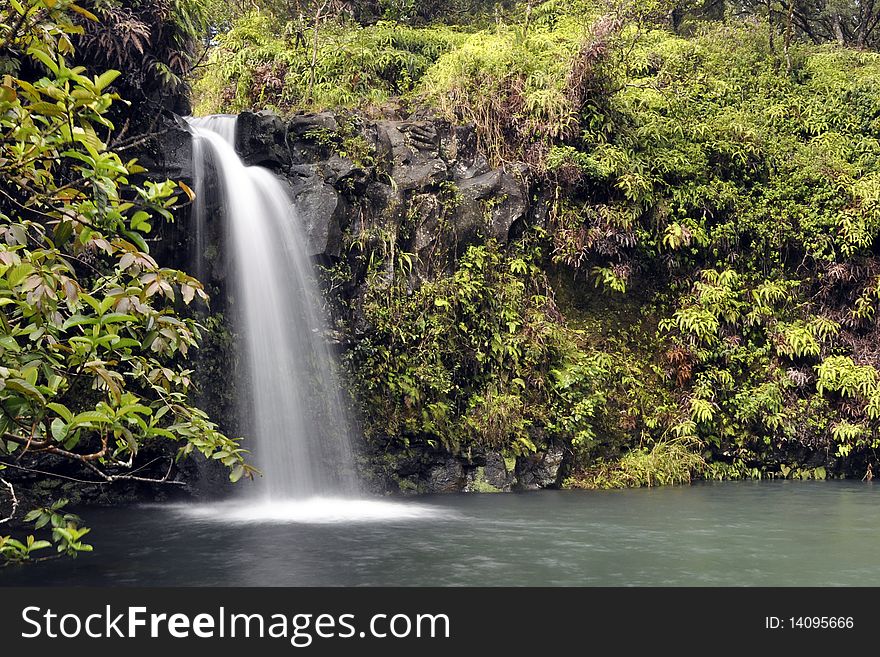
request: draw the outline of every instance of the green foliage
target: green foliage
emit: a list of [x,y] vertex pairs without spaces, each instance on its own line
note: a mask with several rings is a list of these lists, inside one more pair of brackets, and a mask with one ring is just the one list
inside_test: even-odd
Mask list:
[[[366,334],[348,358],[371,440],[390,446],[429,446],[464,455],[475,446],[520,455],[557,440],[568,446],[574,486],[580,480],[612,485],[708,478],[775,476],[779,454],[791,450],[823,451],[843,457],[865,456],[876,444],[880,420],[874,321],[880,290],[876,244],[880,229],[880,55],[799,41],[796,28],[784,28],[783,4],[770,2],[763,20],[680,23],[685,7],[672,3],[553,1],[523,6],[513,21],[507,13],[488,26],[414,28],[386,21],[367,27],[330,20],[294,27],[251,13],[220,38],[197,88],[201,112],[269,106],[285,111],[333,106],[380,106],[398,96],[425,104],[450,120],[474,123],[481,146],[495,163],[525,162],[550,210],[545,234],[503,247],[491,242],[474,245],[441,272],[402,250],[407,240],[388,227],[352,236],[351,245],[367,273]],[[352,134],[309,134],[309,138],[370,165],[372,155]],[[574,281],[586,281],[592,305],[555,303]],[[389,2],[382,5],[388,19],[411,21],[417,8],[410,2]],[[627,320],[616,326],[599,314],[618,303]],[[547,286],[547,271],[569,282]],[[793,472],[813,471],[792,461]]]
[[780,467],[780,473],[783,478],[803,480],[825,480],[827,477],[827,472],[825,468],[821,466],[814,468],[804,468],[792,467],[782,464]]
[[[791,292],[798,289],[798,282],[786,280],[749,285],[733,271],[703,270],[688,295],[680,296],[679,307],[671,316],[659,322],[660,333],[675,345],[666,353],[671,369],[668,376],[688,391],[681,395],[687,405],[678,424],[670,427],[675,433],[698,438],[725,453],[735,450],[740,458],[749,458],[774,441],[806,440],[811,430],[802,424],[803,417],[812,406],[815,412],[824,406],[816,396],[833,386],[830,376],[824,386],[820,379],[814,392],[805,385],[810,378],[796,367],[805,361],[815,361],[830,344],[839,329],[838,324],[821,316],[810,316],[807,303],[793,303]],[[827,368],[824,363],[816,367],[820,372]]]
[[[189,403],[190,370],[182,366],[189,350],[197,346],[200,326],[179,311],[198,297],[206,299],[200,283],[183,272],[161,267],[149,254],[146,240],[156,220],[172,220],[176,188],[192,194],[185,185],[169,182],[136,184],[131,180],[144,169],[109,150],[100,134],[112,134],[113,126],[105,116],[116,97],[106,89],[119,73],[112,70],[93,77],[67,63],[72,47],[68,36],[82,31],[66,13],[77,8],[66,0],[48,3],[34,0],[0,11],[0,50],[5,55],[26,51],[30,66],[39,66],[45,75],[33,83],[7,75],[0,86],[0,356],[0,456],[10,456],[23,466],[46,454],[77,464],[104,483],[128,479],[157,482],[133,466],[140,450],[147,443],[179,441],[179,457],[197,450],[208,456],[221,456],[235,479],[251,471],[237,442],[225,437],[203,412]],[[60,550],[71,554],[88,548],[80,540],[86,531],[69,521],[52,528]]]
[[393,97],[410,92],[431,64],[441,55],[463,39],[462,35],[447,28],[412,28],[394,23],[380,22],[372,26],[344,25],[333,22],[322,24],[317,33],[307,32],[304,41],[291,40],[296,30],[287,29],[279,30],[279,24],[264,14],[252,13],[240,19],[229,32],[218,37],[204,72],[195,85],[196,113],[237,112],[246,109],[270,107],[282,112],[297,109],[380,105]]
[[24,543],[9,536],[0,536],[0,555],[5,561],[14,562],[26,561],[31,559],[31,553],[51,547],[51,543],[45,540],[36,540],[32,534],[26,538]]
[[578,127],[578,107],[572,99],[570,86],[576,83],[571,77],[572,54],[590,46],[589,38],[581,18],[548,16],[547,20],[537,21],[528,32],[521,25],[503,26],[494,31],[483,31],[473,35],[459,47],[443,57],[428,71],[423,84],[424,95],[451,118],[471,122],[477,127],[482,147],[497,161],[529,158],[532,146],[539,150],[545,142],[565,137]]
[[[50,506],[32,510],[24,518],[24,522],[34,522],[34,530],[49,529],[51,540],[37,540],[34,535],[28,535],[23,542],[8,536],[0,536],[0,555],[6,563],[31,561],[35,559],[34,553],[55,546],[58,557],[63,555],[75,558],[82,552],[91,552],[94,547],[83,542],[82,538],[90,532],[89,528],[81,527],[82,520],[75,514],[63,512],[68,503],[67,499],[59,499]],[[37,555],[35,560],[44,560],[51,557]]]
[[538,171],[570,165],[592,167],[572,145],[593,133],[603,134],[612,128],[605,106],[619,54],[626,51],[644,27],[665,17],[675,4],[664,0],[653,2],[594,2],[574,0],[529,3],[524,16],[510,24],[499,22],[493,29],[476,32],[461,45],[439,59],[426,75],[420,90],[423,97],[451,119],[474,123],[481,145],[495,162],[525,161]]
[[813,0],[771,0],[757,3],[746,2],[741,4],[746,10],[768,19],[778,26],[787,40],[793,37],[797,37],[817,43],[830,42],[861,48],[868,47],[876,48],[878,44],[877,25],[880,20],[880,8],[875,3],[856,0],[835,0],[830,2]]
[[566,481],[564,485],[571,488],[602,489],[659,486],[691,483],[692,479],[703,474],[706,465],[702,457],[685,441],[673,439],[657,442],[649,449],[640,447],[632,449],[616,462],[600,462]]
[[[410,255],[386,251],[388,258],[370,257],[369,292],[363,313],[373,330],[350,354],[349,369],[360,393],[369,438],[379,442],[400,443],[405,447],[417,441],[440,445],[453,453],[467,453],[472,446],[519,455],[535,451],[541,439],[575,435],[585,441],[593,438],[591,419],[601,405],[600,365],[578,350],[576,336],[558,321],[558,313],[542,273],[534,263],[538,248],[527,239],[512,253],[504,254],[493,241],[467,249],[450,275],[412,285]],[[390,280],[387,266],[393,266]]]
[[718,481],[748,479],[760,480],[765,477],[765,473],[758,466],[750,466],[742,460],[735,460],[731,462],[720,461],[706,461],[703,473],[703,479],[711,481],[713,480]]
[[[879,223],[874,203],[876,143],[870,110],[878,63],[875,55],[798,50],[798,67],[791,77],[779,76],[776,61],[759,31],[724,25],[688,41],[655,31],[636,41],[627,59],[615,68],[603,68],[619,90],[604,101],[583,107],[585,127],[579,144],[555,148],[547,162],[551,169],[592,189],[588,207],[609,206],[601,218],[614,230],[633,234],[627,244],[647,259],[665,253],[685,265],[700,257],[713,256],[719,263],[730,251],[749,245],[743,265],[770,269],[805,256],[824,261],[863,252]],[[599,218],[580,212],[581,225],[595,225]],[[637,224],[628,226],[614,217],[635,216]],[[585,250],[597,246],[594,240],[583,240]]]
[[707,26],[688,40],[654,30],[633,41],[627,56],[602,69],[615,91],[583,106],[581,139],[554,144],[545,163],[559,185],[553,217],[554,259],[572,269],[592,273],[611,290],[630,290],[652,279],[660,284],[651,305],[659,318],[658,337],[666,343],[666,377],[680,404],[674,418],[642,421],[705,444],[713,457],[759,463],[766,451],[792,444],[836,446],[841,456],[873,447],[876,433],[874,398],[876,363],[854,366],[850,357],[837,355],[856,342],[874,311],[877,282],[865,276],[873,266],[872,246],[880,229],[875,201],[878,170],[876,114],[880,61],[875,54],[791,45],[791,70],[784,74],[767,30],[735,24]]

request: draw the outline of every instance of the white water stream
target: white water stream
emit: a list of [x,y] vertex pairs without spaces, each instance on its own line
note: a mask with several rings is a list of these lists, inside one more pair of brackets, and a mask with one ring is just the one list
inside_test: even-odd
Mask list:
[[[237,512],[265,517],[290,515],[307,519],[317,513],[334,516],[352,502],[357,492],[350,438],[350,425],[341,394],[334,359],[325,339],[325,325],[320,308],[320,297],[302,230],[285,183],[266,168],[245,166],[234,149],[235,116],[214,116],[189,120],[194,132],[195,205],[196,246],[205,249],[207,222],[216,218],[207,216],[208,207],[221,207],[230,268],[231,309],[238,338],[243,371],[228,373],[236,378],[236,389],[241,396],[240,408],[255,463],[263,474],[256,487],[261,499],[244,501]],[[222,198],[206,203],[210,176],[217,176],[215,188]],[[319,497],[323,506],[309,510],[301,503]]]

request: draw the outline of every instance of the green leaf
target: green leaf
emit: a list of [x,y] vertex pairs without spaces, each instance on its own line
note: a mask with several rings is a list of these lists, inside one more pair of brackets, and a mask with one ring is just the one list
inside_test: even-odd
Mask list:
[[24,522],[32,522],[41,516],[43,512],[41,509],[30,510],[24,517]]
[[0,338],[0,347],[8,351],[17,352],[21,350],[15,338],[9,335],[2,335]]
[[73,315],[64,322],[62,326],[63,331],[74,327],[84,325],[93,325],[98,323],[99,319],[93,317],[89,317],[81,315]]
[[57,225],[53,237],[53,241],[56,247],[60,247],[64,246],[71,236],[73,232],[74,221],[63,221]]
[[120,313],[110,313],[102,316],[100,321],[102,325],[116,323],[134,322],[138,319],[133,315]]
[[149,248],[146,242],[143,237],[139,234],[135,232],[131,231],[122,231],[124,235],[134,243],[141,251],[145,253],[149,253]]
[[96,411],[88,411],[77,414],[69,421],[70,428],[81,426],[88,424],[105,424],[111,421],[103,414]]
[[6,276],[9,287],[13,288],[17,286],[28,276],[35,271],[34,267],[29,263],[23,261],[22,263],[8,271]]
[[[149,223],[150,215],[146,212],[142,210],[138,210],[132,217],[130,221],[130,226],[131,230],[141,230],[145,224],[149,228]],[[144,232],[150,232],[148,230]]]
[[0,103],[10,103],[14,102],[17,98],[17,93],[14,88],[5,84],[0,86]]
[[27,552],[27,548],[26,545],[15,539],[7,538],[5,543],[14,547],[23,552]]
[[53,74],[57,75],[59,71],[58,65],[56,63],[47,52],[43,51],[38,45],[29,49],[28,53],[44,64]]
[[95,78],[95,85],[99,92],[104,90],[108,86],[115,80],[117,79],[121,72],[117,70],[107,70],[99,76]]
[[62,118],[67,116],[65,110],[59,105],[42,101],[38,101],[27,106],[27,110],[32,114],[50,116],[58,118]]
[[59,442],[63,442],[67,435],[68,428],[66,423],[61,418],[55,418],[51,424],[51,432],[54,439]]
[[31,383],[22,379],[15,378],[17,379],[7,379],[5,383],[7,388],[14,390],[30,398],[37,400],[45,405],[46,400],[42,393]]
[[70,422],[73,416],[72,412],[64,405],[56,402],[51,402],[47,404],[47,408],[54,411],[64,419],[68,423]]

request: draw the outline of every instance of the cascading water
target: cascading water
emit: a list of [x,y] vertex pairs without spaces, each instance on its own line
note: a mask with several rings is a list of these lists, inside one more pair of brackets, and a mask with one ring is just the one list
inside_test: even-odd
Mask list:
[[214,116],[189,120],[195,135],[194,146],[196,247],[204,250],[208,208],[209,176],[216,175],[216,188],[226,227],[227,255],[233,276],[234,315],[245,372],[239,373],[239,391],[248,391],[250,399],[242,400],[242,412],[257,466],[263,474],[256,488],[272,503],[321,497],[347,497],[356,492],[349,426],[333,359],[324,337],[325,325],[318,310],[320,297],[296,212],[284,183],[266,168],[245,166],[234,150],[236,116]]

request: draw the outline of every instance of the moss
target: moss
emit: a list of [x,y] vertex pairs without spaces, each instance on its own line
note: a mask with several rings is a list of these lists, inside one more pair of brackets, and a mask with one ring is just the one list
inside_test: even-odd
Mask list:
[[470,487],[473,492],[482,493],[497,493],[502,492],[499,488],[495,487],[486,480],[484,467],[477,467],[475,471],[473,481]]
[[405,493],[409,493],[420,492],[418,484],[408,479],[402,478],[395,478],[400,492]]

